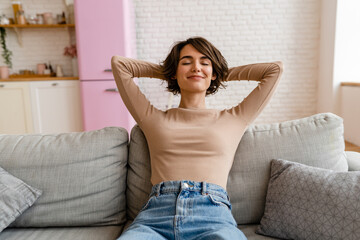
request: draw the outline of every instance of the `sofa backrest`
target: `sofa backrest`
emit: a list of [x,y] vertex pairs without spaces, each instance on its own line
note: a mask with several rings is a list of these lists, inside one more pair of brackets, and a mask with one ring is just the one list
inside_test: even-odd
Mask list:
[[[227,189],[233,208],[232,212],[238,224],[259,223],[264,211],[265,200],[270,171],[270,160],[280,158],[317,167],[341,171],[347,171],[348,167],[344,152],[343,123],[342,118],[330,113],[322,113],[305,118],[272,124],[252,125],[245,132],[240,142],[236,152],[233,165],[229,175]],[[147,199],[151,189],[150,177],[151,173],[149,152],[146,140],[140,128],[136,125],[131,131],[129,151],[129,164],[127,185],[127,213],[130,220],[134,219]]]
[[38,134],[26,135],[0,135],[0,166],[13,175],[34,187],[40,189],[43,193],[33,206],[25,211],[10,227],[36,227],[59,226],[82,226],[123,224],[126,220],[126,202],[125,198],[128,146],[128,133],[124,128],[109,127],[100,130],[77,133],[51,134],[43,135]]

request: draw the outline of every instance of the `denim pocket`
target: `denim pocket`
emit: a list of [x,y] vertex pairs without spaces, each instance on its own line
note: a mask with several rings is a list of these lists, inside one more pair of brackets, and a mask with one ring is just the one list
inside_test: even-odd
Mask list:
[[208,196],[211,202],[215,205],[220,206],[224,206],[228,208],[230,210],[232,209],[231,202],[230,204],[229,200],[217,195],[212,194],[208,194]]
[[144,211],[145,210],[149,207],[151,202],[156,196],[154,195],[155,196],[151,196],[148,200],[143,206],[140,211]]

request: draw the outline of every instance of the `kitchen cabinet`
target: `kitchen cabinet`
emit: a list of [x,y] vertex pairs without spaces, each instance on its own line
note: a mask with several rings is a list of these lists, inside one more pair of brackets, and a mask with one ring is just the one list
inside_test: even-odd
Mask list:
[[79,80],[68,80],[46,81],[40,81],[12,82],[0,81],[0,133],[11,134],[38,133],[55,133],[83,131],[79,84]]
[[71,81],[38,81],[30,82],[32,113],[34,128],[34,132],[39,133],[50,133],[73,132],[82,131],[82,120],[80,96],[79,82],[75,80]]
[[111,68],[111,56],[118,55],[135,58],[135,36],[134,13],[131,0],[77,0],[75,3],[75,15],[79,78],[81,83],[81,95],[83,110],[83,116],[84,130],[90,130],[99,129],[108,126],[120,126],[130,131],[135,122],[127,110],[122,101],[116,87]]
[[[0,79],[0,133],[16,134],[31,133],[56,133],[65,132],[82,131],[82,115],[79,85],[79,81],[73,80],[69,81],[70,77],[52,78],[46,79],[42,78],[34,79],[27,76],[10,76],[10,79]],[[54,24],[48,25],[44,24],[28,25],[8,24],[10,25],[0,25],[1,28],[5,28],[13,30],[17,35],[20,46],[22,46],[22,29],[27,29],[42,28],[45,32],[47,28],[67,28],[70,40],[75,24]]]
[[32,117],[30,101],[31,102],[29,87],[28,83],[20,82],[0,82],[0,134],[12,134],[33,133],[33,124]]

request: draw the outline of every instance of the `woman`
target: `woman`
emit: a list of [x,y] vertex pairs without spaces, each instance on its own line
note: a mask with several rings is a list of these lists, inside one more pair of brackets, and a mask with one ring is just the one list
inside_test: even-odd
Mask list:
[[[153,187],[148,201],[130,226],[119,239],[247,239],[239,229],[231,213],[231,206],[226,190],[228,175],[233,162],[234,155],[243,133],[259,114],[273,95],[282,71],[282,64],[278,62],[246,65],[228,69],[226,61],[219,51],[204,38],[196,37],[176,43],[162,65],[116,56],[112,58],[112,69],[121,96],[128,109],[144,133],[148,143],[151,161],[151,180]],[[206,109],[205,96],[217,92],[223,81],[252,80],[259,81],[258,85],[243,101],[233,108],[224,110]],[[168,90],[181,96],[179,107],[163,111],[152,106],[133,81],[132,77],[146,77],[164,79],[168,84]]]

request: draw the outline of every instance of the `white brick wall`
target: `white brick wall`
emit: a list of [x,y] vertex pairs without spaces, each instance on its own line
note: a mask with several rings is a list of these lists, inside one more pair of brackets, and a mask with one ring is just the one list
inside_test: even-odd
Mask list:
[[[36,65],[39,63],[51,63],[55,71],[56,69],[56,65],[61,65],[65,75],[72,75],[72,71],[71,58],[63,55],[64,47],[71,43],[75,43],[75,30],[73,29],[68,30],[64,28],[31,28],[29,29],[22,29],[20,30],[22,37],[23,47],[19,45],[15,31],[12,29],[6,29],[7,33],[6,43],[8,47],[13,53],[12,59],[13,65],[12,73],[25,69],[36,71]],[[63,0],[54,0],[50,1],[44,0],[27,0],[22,2],[21,0],[26,18],[29,15],[36,15],[37,13],[52,12],[54,17],[55,16],[67,10]],[[11,2],[11,0],[1,0],[0,5],[0,13],[12,18],[14,17]],[[0,58],[0,65],[4,65],[2,56]]]
[[[273,98],[255,122],[262,123],[276,122],[308,116],[316,113],[319,34],[320,28],[320,0],[209,0],[205,1],[199,0],[161,0],[134,0],[135,5],[137,34],[137,58],[157,63],[164,59],[174,41],[182,40],[195,35],[202,36],[211,41],[223,54],[228,62],[229,66],[233,66],[257,62],[263,62],[279,60],[283,61],[285,69],[281,82]],[[237,104],[257,85],[253,82],[230,82],[226,90],[221,90],[216,94],[207,98],[207,105],[211,108],[228,108]],[[161,109],[165,109],[169,94],[159,80],[147,79],[140,79],[139,83],[141,88],[152,104]],[[178,104],[180,98],[175,96],[173,104]]]
[[[318,64],[320,20],[320,0],[206,0],[133,0],[135,4],[137,44],[137,58],[158,63],[164,59],[174,41],[183,40],[194,35],[203,36],[209,40],[222,51],[230,66],[278,60],[284,61],[285,69],[281,82],[273,98],[255,122],[259,123],[278,122],[307,116],[316,113]],[[62,65],[66,75],[72,75],[71,58],[63,56],[63,49],[70,41],[74,42],[74,31],[69,35],[66,29],[22,29],[23,47],[19,47],[14,30],[8,29],[7,44],[13,52],[14,72],[23,69],[30,69],[35,70],[37,63],[50,61],[54,67],[58,64]],[[220,90],[216,95],[207,97],[207,104],[209,108],[228,108],[237,104],[257,85],[253,82],[230,82],[226,90]],[[140,79],[139,83],[142,90],[154,105],[165,110],[169,94],[160,80]],[[43,0],[28,0],[22,1],[26,15],[47,12],[57,14],[66,10],[64,1],[58,0],[47,1]],[[2,0],[0,4],[0,12],[9,16],[13,15],[10,0]],[[174,97],[173,104],[178,104],[180,97]],[[3,65],[1,56],[0,65]]]

